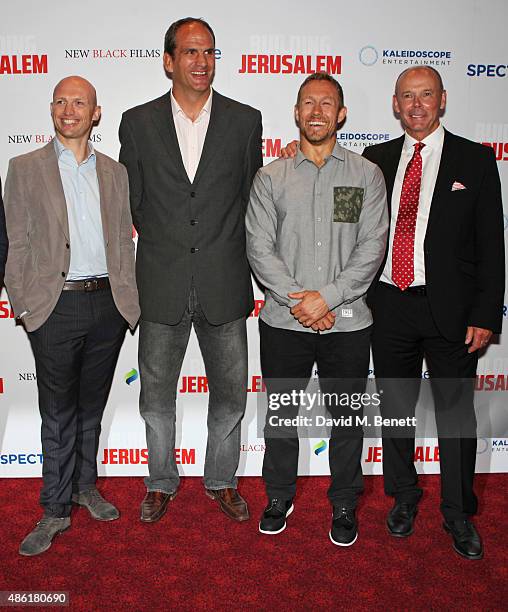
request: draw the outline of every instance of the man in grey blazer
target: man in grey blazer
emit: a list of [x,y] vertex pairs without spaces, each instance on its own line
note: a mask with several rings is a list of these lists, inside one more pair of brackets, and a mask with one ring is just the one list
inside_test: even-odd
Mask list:
[[127,323],[133,328],[139,319],[139,305],[134,273],[134,250],[126,171],[119,163],[94,150],[89,138],[93,124],[99,120],[101,109],[97,106],[95,89],[87,80],[74,76],[63,79],[55,88],[50,109],[57,137],[45,147],[10,160],[5,192],[5,210],[10,247],[7,259],[5,281],[14,312],[28,333],[35,359],[42,422],[43,484],[41,495],[44,517],[20,545],[20,554],[30,556],[40,554],[49,548],[55,535],[70,527],[71,503],[85,506],[96,520],[107,521],[119,518],[118,510],[101,496],[96,487],[97,471],[96,460],[102,417]]
[[220,95],[211,89],[215,66],[215,39],[211,27],[201,19],[185,18],[172,24],[165,35],[164,67],[172,79],[172,90],[159,98],[125,112],[120,127],[120,160],[128,169],[132,214],[138,234],[137,274],[141,308],[139,359],[141,382],[140,411],[145,421],[149,460],[149,475],[145,480],[147,492],[141,508],[141,521],[156,522],[165,512],[179,485],[179,476],[174,457],[176,394],[178,380],[192,325],[196,332],[205,364],[209,387],[208,436],[204,474],[206,492],[230,518],[240,521],[248,519],[247,505],[238,493],[236,475],[240,449],[240,425],[246,404],[247,364],[246,317],[253,308],[253,295],[245,247],[245,214],[253,175],[262,164],[261,139],[261,115],[257,110]]

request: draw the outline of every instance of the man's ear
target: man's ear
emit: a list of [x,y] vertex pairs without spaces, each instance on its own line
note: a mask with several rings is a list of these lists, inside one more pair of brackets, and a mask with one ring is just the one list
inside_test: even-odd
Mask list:
[[392,103],[393,109],[396,115],[400,115],[400,109],[396,95],[394,94],[392,99]]
[[443,90],[441,98],[440,106],[440,110],[443,111],[445,110],[447,99],[447,94],[446,90]]
[[168,53],[164,51],[163,58],[163,62],[164,68],[166,72],[171,73],[173,72],[173,60],[172,56]]
[[344,121],[347,115],[347,107],[344,106],[339,110],[337,123],[340,124]]

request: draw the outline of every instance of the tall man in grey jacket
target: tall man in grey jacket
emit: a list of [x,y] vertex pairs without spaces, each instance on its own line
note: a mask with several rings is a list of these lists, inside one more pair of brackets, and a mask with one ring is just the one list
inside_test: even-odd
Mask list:
[[245,214],[253,175],[262,164],[261,141],[261,115],[257,110],[220,95],[211,89],[215,67],[215,38],[210,26],[200,19],[186,18],[172,24],[165,36],[164,66],[172,81],[172,90],[161,97],[125,112],[120,127],[121,152],[120,159],[128,169],[133,219],[139,234],[137,268],[141,308],[139,359],[141,379],[140,411],[145,421],[149,454],[147,492],[141,508],[141,520],[146,523],[160,520],[177,491],[179,476],[174,456],[176,395],[177,384],[191,329],[196,330],[209,382],[208,435],[204,474],[206,492],[230,518],[240,521],[248,518],[247,505],[237,491],[236,473],[240,450],[240,426],[246,403],[247,371],[246,317],[253,308],[252,284],[245,249]]
[[[295,117],[300,130],[300,149],[294,159],[279,159],[258,171],[253,183],[247,217],[247,252],[253,271],[266,289],[266,304],[260,315],[261,364],[263,377],[270,395],[295,386],[305,387],[316,361],[322,390],[331,393],[361,389],[368,374],[371,315],[365,303],[365,294],[383,257],[388,224],[384,178],[375,165],[339,146],[336,141],[337,128],[346,116],[341,85],[332,77],[322,72],[307,77],[300,88],[295,109]],[[362,488],[361,456],[363,439],[361,427],[352,427],[349,432],[332,431],[329,453],[331,480],[328,496],[334,508],[330,539],[336,545],[349,546],[357,539],[356,502]],[[269,502],[260,521],[259,530],[266,534],[278,534],[286,527],[286,518],[292,511],[296,485],[299,446],[296,431],[288,431],[288,437],[282,437],[273,429],[265,428],[266,447],[263,472]],[[331,415],[344,415],[339,406],[328,405]],[[296,403],[285,415],[294,416],[299,411]]]

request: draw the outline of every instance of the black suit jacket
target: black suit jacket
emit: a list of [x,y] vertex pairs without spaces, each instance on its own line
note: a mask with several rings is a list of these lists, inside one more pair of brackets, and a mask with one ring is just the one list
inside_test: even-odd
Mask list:
[[[424,255],[427,293],[433,317],[441,334],[449,340],[463,340],[468,325],[489,329],[496,333],[501,332],[505,277],[503,213],[500,181],[494,151],[490,148],[457,136],[445,131],[441,160],[431,205],[424,245]],[[386,181],[388,204],[390,208],[394,182],[404,140],[403,136],[395,140],[365,148],[363,155],[381,168]],[[371,289],[371,297],[386,261],[386,256]],[[467,189],[451,191],[455,181],[463,184]],[[375,313],[376,316],[390,316],[389,313]]]
[[174,124],[169,93],[155,100],[129,110],[123,114],[119,132],[121,144],[120,161],[126,166],[129,176],[131,207],[134,223],[139,235],[137,257],[137,276],[142,319],[173,325],[180,321],[186,307],[192,281],[196,288],[201,305],[209,323],[222,324],[246,315],[253,309],[253,293],[245,247],[245,215],[253,175],[262,164],[261,134],[261,114],[257,110],[227,98],[214,91],[210,119],[201,157],[194,181],[190,182],[184,167]]
[[2,192],[1,181],[0,182],[0,293],[3,286],[4,280],[6,257],[7,259],[8,242],[6,228],[5,216],[2,196]]

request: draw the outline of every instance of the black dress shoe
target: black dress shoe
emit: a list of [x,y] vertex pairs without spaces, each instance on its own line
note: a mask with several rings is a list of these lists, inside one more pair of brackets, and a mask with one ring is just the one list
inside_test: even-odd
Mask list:
[[442,524],[446,532],[452,535],[453,541],[453,547],[456,552],[465,558],[473,560],[478,560],[483,558],[483,548],[481,539],[475,527],[469,520],[464,519],[455,521],[446,521]]
[[386,523],[390,534],[396,537],[408,537],[414,532],[414,522],[417,511],[417,506],[415,503],[401,502],[395,504],[388,515]]

